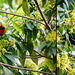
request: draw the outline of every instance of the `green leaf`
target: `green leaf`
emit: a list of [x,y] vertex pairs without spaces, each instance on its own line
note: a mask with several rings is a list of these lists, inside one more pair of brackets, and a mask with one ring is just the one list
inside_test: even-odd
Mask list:
[[[38,65],[38,58],[35,59],[31,58],[33,62],[37,65]],[[37,54],[33,51],[31,55],[37,55]],[[34,56],[34,57],[35,57],[36,56]]]
[[48,48],[52,43],[50,41],[47,45]]
[[20,29],[18,24],[12,21],[12,23],[15,29],[19,32],[20,32]]
[[71,52],[72,54],[72,47],[69,47]]
[[68,45],[66,41],[65,42],[65,48],[68,53]]
[[52,54],[54,52],[52,51],[52,47],[50,47],[48,53],[51,57]]
[[52,11],[47,9],[44,11],[46,17],[48,18],[46,19],[49,19],[52,12],[50,12]]
[[63,75],[63,70],[59,68],[59,75]]
[[6,59],[2,54],[1,57],[4,63],[7,64],[7,60]]
[[28,29],[33,30],[33,25],[30,23],[26,22],[26,27],[27,25]]
[[4,1],[2,0],[0,0],[0,6],[3,5]]
[[62,48],[61,47],[57,45],[58,50],[59,52],[63,52]]
[[34,48],[33,44],[31,40],[28,40],[27,45],[27,49],[29,52],[31,54]]
[[27,0],[23,0],[22,6],[23,10],[27,16],[30,16],[30,10],[29,12],[28,4]]
[[33,33],[33,40],[35,40],[37,36],[38,30],[36,26],[34,26]]
[[23,48],[21,43],[17,41],[16,43],[16,47],[17,47],[19,51],[23,51]]
[[42,5],[44,6],[46,4],[46,0],[42,0]]
[[19,51],[19,55],[21,58],[19,59],[21,63],[22,67],[24,67],[25,63],[25,59],[22,59],[27,56],[26,55],[26,51],[21,52],[23,51]]
[[18,65],[21,66],[19,59],[18,60],[17,56],[9,55],[5,55],[8,59],[12,61],[13,63]]
[[12,8],[13,8],[12,5],[12,0],[7,0],[8,5]]
[[61,26],[60,25],[59,29],[58,29],[61,34],[63,34],[63,27]]
[[14,73],[7,68],[3,66],[3,70],[5,74],[3,75],[14,75]]
[[17,8],[17,11],[20,7],[21,9],[22,4],[20,4]]
[[45,42],[39,47],[39,51],[40,50],[47,46],[46,42]]
[[56,47],[52,48],[52,50],[55,57],[56,55]]
[[69,35],[67,34],[65,34],[67,43],[70,44],[69,37]]
[[57,0],[57,5],[61,5],[64,1],[65,0]]

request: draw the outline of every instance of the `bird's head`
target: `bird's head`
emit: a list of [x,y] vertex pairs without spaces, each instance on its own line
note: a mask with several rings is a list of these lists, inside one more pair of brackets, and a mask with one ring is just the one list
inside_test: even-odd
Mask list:
[[0,26],[1,28],[2,24],[0,21]]

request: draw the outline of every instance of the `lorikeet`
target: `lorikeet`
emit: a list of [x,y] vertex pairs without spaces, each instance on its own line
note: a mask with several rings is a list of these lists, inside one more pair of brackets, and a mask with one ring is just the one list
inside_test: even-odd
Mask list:
[[0,24],[0,36],[2,36],[4,34],[5,30],[6,30],[4,26],[3,27],[1,21]]

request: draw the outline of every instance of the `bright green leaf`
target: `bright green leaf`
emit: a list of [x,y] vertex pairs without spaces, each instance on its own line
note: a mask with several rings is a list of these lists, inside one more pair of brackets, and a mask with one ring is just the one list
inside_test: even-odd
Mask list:
[[65,48],[68,53],[68,45],[66,41],[65,42]]
[[12,21],[12,23],[15,29],[19,32],[20,32],[20,29],[18,24]]
[[1,57],[4,63],[7,64],[7,60],[2,54]]
[[22,6],[23,10],[27,16],[30,16],[30,10],[29,12],[28,4],[27,0],[23,0]]

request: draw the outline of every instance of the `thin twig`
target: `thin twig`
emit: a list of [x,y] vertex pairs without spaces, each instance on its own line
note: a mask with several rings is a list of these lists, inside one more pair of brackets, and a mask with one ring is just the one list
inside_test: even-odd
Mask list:
[[54,74],[46,72],[33,70],[25,68],[15,67],[7,64],[1,63],[0,64],[1,65],[13,68],[15,69],[24,70],[36,72],[47,74],[52,75],[57,75],[55,74]]
[[8,14],[16,16],[21,17],[32,20],[44,25],[47,25],[37,20],[27,17],[16,14],[6,12],[2,11],[0,11],[2,13]]
[[38,55],[25,55],[28,56],[40,56]]
[[43,34],[41,29],[39,29],[41,33],[41,34],[43,37],[46,43],[48,44],[47,40],[45,39],[44,34]]
[[27,43],[21,36],[20,34],[19,37],[19,38],[21,41],[22,42],[27,44]]
[[19,57],[23,59],[29,58],[27,59],[32,59],[41,58],[41,56],[36,56],[38,57]]
[[34,0],[36,4],[41,15],[46,25],[46,27],[50,30],[48,31],[52,31],[51,27],[48,23],[42,11],[41,10],[41,9],[37,1],[38,0]]
[[[50,21],[54,11],[57,5],[56,3],[55,5],[50,16],[48,23],[48,25]],[[50,26],[51,26],[51,25],[50,24]]]
[[51,27],[52,25],[52,23],[56,15],[55,15],[50,23]]
[[54,60],[52,58],[48,57],[47,57],[44,55],[35,50],[32,51],[34,51],[40,55],[41,57],[45,57],[49,59]]

